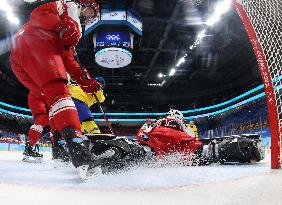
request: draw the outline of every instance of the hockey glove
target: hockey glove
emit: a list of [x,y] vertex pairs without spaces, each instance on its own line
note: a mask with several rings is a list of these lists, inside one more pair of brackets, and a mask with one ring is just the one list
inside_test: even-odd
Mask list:
[[69,48],[77,45],[81,36],[81,35],[78,23],[68,16],[64,18],[55,25],[54,30],[58,33],[59,33],[60,38],[63,45],[64,46],[69,47]]
[[93,79],[87,71],[87,70],[83,68],[83,73],[80,77],[76,77],[74,76],[75,81],[79,84],[82,90],[87,93],[95,93],[99,90],[101,89],[99,83],[97,83],[97,81]]

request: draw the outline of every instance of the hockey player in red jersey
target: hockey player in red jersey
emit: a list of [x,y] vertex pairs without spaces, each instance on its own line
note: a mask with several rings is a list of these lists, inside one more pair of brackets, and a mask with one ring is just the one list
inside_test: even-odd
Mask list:
[[[140,128],[139,132],[138,132],[136,137],[139,143],[144,146],[147,150],[149,156],[153,154],[159,157],[165,156],[165,155],[177,152],[184,153],[189,156],[192,154],[196,156],[198,155],[198,150],[202,148],[203,143],[194,138],[194,133],[184,125],[184,120],[183,115],[180,111],[173,109],[166,113],[166,117],[158,120],[154,124],[154,125],[147,129]],[[205,161],[200,162],[205,164]],[[199,161],[198,159],[195,161]]]
[[87,170],[92,167],[91,156],[87,149],[83,146],[80,129],[80,124],[78,114],[67,87],[67,72],[72,76],[85,92],[90,93],[96,93],[99,89],[99,85],[92,77],[85,77],[78,64],[74,59],[73,54],[73,49],[78,43],[81,36],[81,30],[80,19],[82,23],[88,23],[94,19],[98,13],[99,7],[95,0],[77,0],[73,1],[61,0],[59,1],[44,4],[34,9],[31,14],[29,20],[17,33],[11,50],[10,63],[13,71],[18,79],[30,92],[28,98],[29,105],[35,120],[34,124],[29,131],[30,139],[28,146],[32,146],[37,135],[41,134],[43,126],[50,124],[52,131],[56,133],[60,133],[65,139],[73,164],[78,170],[80,175],[85,175]]

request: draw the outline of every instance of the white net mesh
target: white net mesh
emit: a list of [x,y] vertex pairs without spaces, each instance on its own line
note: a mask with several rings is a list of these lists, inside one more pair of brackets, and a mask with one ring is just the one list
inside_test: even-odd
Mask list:
[[282,130],[282,0],[237,0],[237,3],[241,4],[251,23],[256,33],[259,42],[263,50],[271,77],[272,82],[274,89],[276,103],[276,107],[278,115],[278,120],[280,128],[280,132],[279,134],[281,140]]

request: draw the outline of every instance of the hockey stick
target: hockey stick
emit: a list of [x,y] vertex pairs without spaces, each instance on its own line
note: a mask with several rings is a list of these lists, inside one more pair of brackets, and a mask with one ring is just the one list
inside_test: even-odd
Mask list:
[[111,124],[108,119],[107,116],[106,116],[104,111],[98,98],[96,94],[94,92],[93,95],[96,100],[98,106],[103,115],[104,118],[110,130],[112,135],[116,136],[111,125]]
[[[105,113],[97,96],[94,92],[93,95],[101,112],[102,112],[104,118],[110,130],[112,135],[116,136],[114,132],[110,122],[107,117]],[[74,57],[76,61],[77,61],[84,76],[84,77],[88,78],[89,77],[85,72],[85,70],[84,70],[82,65],[78,57],[77,53],[75,53]]]

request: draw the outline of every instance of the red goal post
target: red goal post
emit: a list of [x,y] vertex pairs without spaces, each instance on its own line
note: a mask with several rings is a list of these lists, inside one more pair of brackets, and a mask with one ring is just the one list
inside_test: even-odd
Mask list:
[[266,95],[267,105],[268,105],[269,119],[271,138],[271,168],[276,169],[281,168],[280,153],[281,147],[282,125],[282,91],[279,91],[282,85],[282,9],[282,0],[233,0],[233,3],[244,25],[256,56],[263,82]]

